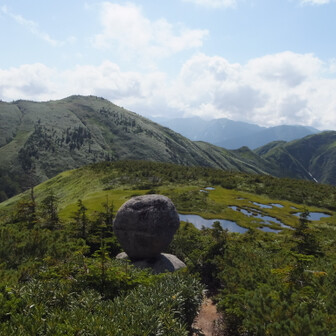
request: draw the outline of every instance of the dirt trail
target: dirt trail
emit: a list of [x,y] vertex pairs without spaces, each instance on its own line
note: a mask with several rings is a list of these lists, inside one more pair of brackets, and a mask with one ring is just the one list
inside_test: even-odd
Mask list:
[[218,330],[218,324],[221,318],[221,314],[218,313],[215,305],[210,298],[205,298],[202,304],[201,309],[192,326],[193,330],[192,336],[214,336],[219,335]]

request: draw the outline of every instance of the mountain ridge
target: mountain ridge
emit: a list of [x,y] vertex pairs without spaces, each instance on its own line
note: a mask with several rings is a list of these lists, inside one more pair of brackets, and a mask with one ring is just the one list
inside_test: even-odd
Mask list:
[[336,175],[335,171],[336,161],[336,131],[326,131],[321,133],[307,136],[301,139],[290,142],[280,142],[264,146],[255,150],[255,153],[270,163],[277,164],[279,168],[280,177],[288,176],[295,178],[302,178],[311,179],[320,183],[325,183],[336,184]]
[[244,146],[248,146],[252,150],[262,146],[270,142],[279,140],[286,141],[290,141],[301,138],[308,135],[317,133],[321,131],[309,126],[295,125],[282,125],[270,127],[265,127],[245,122],[232,120],[225,118],[206,120],[199,117],[190,117],[188,118],[162,119],[162,118],[153,119],[163,125],[168,127],[194,141],[196,140],[208,142],[228,149],[237,149]]
[[[264,173],[265,169],[261,165],[247,164],[233,153],[225,149],[210,144],[206,145],[192,141],[167,128],[153,122],[135,113],[119,107],[105,99],[92,96],[71,96],[61,100],[45,102],[34,102],[21,100],[11,103],[0,103],[0,123],[6,130],[0,138],[0,167],[3,189],[2,198],[11,196],[17,192],[46,180],[63,171],[100,161],[131,160],[144,159],[152,161],[169,162],[184,165],[196,165],[258,173]],[[16,183],[21,190],[9,191],[5,186]]]
[[332,131],[309,135],[301,139],[288,142],[280,141],[272,142],[254,150],[247,147],[231,150],[202,141],[192,141],[181,135],[144,117],[116,105],[103,98],[91,96],[72,96],[59,100],[44,102],[34,102],[22,100],[11,103],[0,102],[0,202],[24,190],[40,183],[64,171],[100,161],[143,160],[172,163],[181,165],[209,167],[255,174],[266,174],[282,177],[302,178],[323,183],[336,184],[336,176],[334,168],[336,163],[336,132]]

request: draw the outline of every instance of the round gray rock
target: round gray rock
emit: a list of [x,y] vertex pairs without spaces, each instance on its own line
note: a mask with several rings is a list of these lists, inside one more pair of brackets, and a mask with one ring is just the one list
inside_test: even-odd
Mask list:
[[156,258],[167,248],[180,224],[179,217],[175,207],[171,200],[167,197],[154,194],[134,197],[122,205],[118,211],[114,223],[114,231],[118,240],[126,253],[132,259],[137,259]]

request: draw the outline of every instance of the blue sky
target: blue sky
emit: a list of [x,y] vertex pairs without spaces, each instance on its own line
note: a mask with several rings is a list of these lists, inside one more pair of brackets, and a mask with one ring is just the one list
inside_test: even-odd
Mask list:
[[205,118],[227,118],[270,126],[282,124],[302,124],[324,129],[336,129],[336,1],[330,0],[137,0],[130,1],[27,0],[0,0],[0,41],[1,45],[0,70],[0,100],[9,101],[18,99],[43,100],[59,99],[73,94],[98,95],[124,107],[146,116],[177,117],[198,116]]

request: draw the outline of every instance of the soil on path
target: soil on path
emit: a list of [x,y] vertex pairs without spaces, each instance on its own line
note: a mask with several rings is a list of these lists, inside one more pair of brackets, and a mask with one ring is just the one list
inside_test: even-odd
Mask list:
[[210,298],[205,297],[198,315],[194,321],[192,328],[193,331],[192,336],[215,336],[220,335],[219,327],[221,323],[222,318],[221,314],[217,312],[216,306]]

